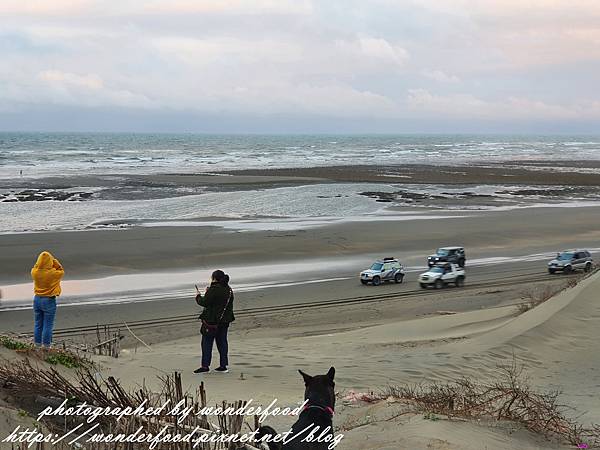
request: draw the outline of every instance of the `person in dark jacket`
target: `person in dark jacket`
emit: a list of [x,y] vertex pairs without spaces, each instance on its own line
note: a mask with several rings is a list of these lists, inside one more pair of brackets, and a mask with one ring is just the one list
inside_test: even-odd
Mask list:
[[216,326],[216,332],[208,334],[202,334],[201,345],[202,352],[201,367],[195,370],[194,373],[201,373],[208,372],[212,358],[213,343],[216,341],[217,348],[220,356],[220,364],[216,371],[224,373],[228,372],[228,343],[227,336],[229,324],[235,320],[233,309],[233,303],[234,297],[233,292],[229,285],[229,276],[225,274],[222,270],[217,270],[212,273],[210,286],[206,288],[205,294],[198,293],[196,297],[196,303],[204,308],[199,318],[206,324]]

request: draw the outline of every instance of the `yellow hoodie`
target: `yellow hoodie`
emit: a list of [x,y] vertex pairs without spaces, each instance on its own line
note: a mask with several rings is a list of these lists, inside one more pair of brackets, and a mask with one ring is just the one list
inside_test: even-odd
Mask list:
[[31,271],[31,275],[34,282],[34,291],[35,295],[47,297],[59,296],[61,293],[60,281],[64,275],[64,270],[60,262],[56,259],[48,252],[44,251],[39,255],[35,265]]

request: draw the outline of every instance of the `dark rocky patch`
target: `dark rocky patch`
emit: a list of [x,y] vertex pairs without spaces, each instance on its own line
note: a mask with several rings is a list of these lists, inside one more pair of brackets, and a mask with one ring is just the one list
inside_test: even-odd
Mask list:
[[454,192],[456,193],[448,192],[441,192],[442,195],[450,196],[452,197],[473,198],[493,198],[494,196],[490,194],[478,194],[471,192]]
[[424,194],[403,190],[392,192],[362,192],[358,194],[374,199],[378,202],[385,202],[387,203],[396,201],[411,202],[421,202],[427,200],[444,199],[444,196],[428,194]]
[[11,194],[0,194],[1,202],[29,202],[36,201],[34,202],[43,201],[84,201],[92,197],[93,193],[89,192],[71,192],[55,190],[33,189],[27,189],[17,192],[12,191]]
[[558,189],[538,189],[534,188],[530,189],[522,189],[508,190],[496,191],[496,194],[501,194],[519,196],[544,196],[559,197],[567,195],[578,194],[590,194],[590,188],[578,187],[565,187]]

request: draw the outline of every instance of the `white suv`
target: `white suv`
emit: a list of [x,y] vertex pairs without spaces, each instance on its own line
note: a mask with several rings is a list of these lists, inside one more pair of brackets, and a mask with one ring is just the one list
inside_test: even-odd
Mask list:
[[375,287],[385,281],[393,281],[396,283],[402,283],[405,274],[403,265],[395,258],[389,257],[375,262],[369,269],[365,270],[360,273],[360,281],[364,286],[371,282]]
[[453,284],[457,287],[463,287],[465,282],[465,270],[456,264],[452,263],[441,263],[433,266],[426,272],[419,276],[419,283],[421,288],[425,289],[431,286],[437,289],[441,289],[449,284]]

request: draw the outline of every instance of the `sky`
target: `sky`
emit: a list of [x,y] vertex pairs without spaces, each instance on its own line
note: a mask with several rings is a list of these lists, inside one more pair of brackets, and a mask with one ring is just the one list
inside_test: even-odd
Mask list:
[[106,1],[84,0],[0,0],[0,130],[210,132],[229,133],[394,133],[415,132],[438,133],[600,133],[600,1],[596,0],[224,0],[132,0]]

